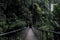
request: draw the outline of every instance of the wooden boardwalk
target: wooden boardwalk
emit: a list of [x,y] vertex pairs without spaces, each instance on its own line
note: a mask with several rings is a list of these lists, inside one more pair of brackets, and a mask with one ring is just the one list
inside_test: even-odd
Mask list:
[[30,28],[25,39],[26,40],[37,40],[37,39],[33,32],[31,28]]

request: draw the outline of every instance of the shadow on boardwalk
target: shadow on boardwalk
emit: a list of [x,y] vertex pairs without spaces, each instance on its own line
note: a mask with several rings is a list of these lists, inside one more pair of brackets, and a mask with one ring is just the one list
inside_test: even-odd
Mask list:
[[31,28],[30,28],[25,39],[26,40],[37,40],[37,39],[33,32]]

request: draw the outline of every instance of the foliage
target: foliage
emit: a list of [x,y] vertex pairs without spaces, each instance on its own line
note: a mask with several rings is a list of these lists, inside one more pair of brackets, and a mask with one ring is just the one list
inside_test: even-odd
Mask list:
[[[49,12],[49,8],[48,10],[49,6],[49,1],[51,0],[40,0],[42,1],[38,0],[0,0],[0,5],[1,3],[0,8],[0,33],[3,33],[10,30],[15,30],[17,27],[17,29],[20,28],[20,29],[26,26],[28,27],[30,25],[31,27],[31,25],[38,28],[48,30],[53,30],[54,29],[52,23],[50,22],[55,20],[51,19],[51,14]],[[58,6],[55,6],[53,13],[55,18],[54,19],[59,23],[60,21],[59,22],[60,18],[60,5],[56,5]],[[58,20],[56,20],[56,19],[57,19]]]
[[55,6],[54,9],[54,15],[59,18],[60,16],[60,5],[59,4]]

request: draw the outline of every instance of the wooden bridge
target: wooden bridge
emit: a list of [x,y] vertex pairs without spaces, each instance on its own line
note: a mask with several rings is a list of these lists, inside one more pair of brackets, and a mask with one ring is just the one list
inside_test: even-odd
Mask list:
[[[31,28],[27,27],[29,28],[24,27],[26,28],[15,30],[5,33],[0,34],[0,40],[60,40],[60,37],[57,36],[60,35],[60,32],[56,32],[48,30],[43,30],[41,29],[39,30],[33,27]],[[49,36],[49,32],[50,34],[50,39]],[[55,34],[55,38],[54,35],[53,34]]]
[[37,39],[33,32],[31,28],[30,28],[28,32],[25,40],[37,40]]

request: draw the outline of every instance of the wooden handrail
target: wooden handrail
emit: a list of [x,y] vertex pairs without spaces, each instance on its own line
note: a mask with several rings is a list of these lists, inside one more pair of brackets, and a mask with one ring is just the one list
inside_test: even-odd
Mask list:
[[37,29],[40,31],[50,32],[51,33],[60,34],[60,32],[53,31],[49,30]]
[[26,29],[26,27],[24,28],[15,30],[8,32],[0,34],[0,36],[7,35],[13,33]]

